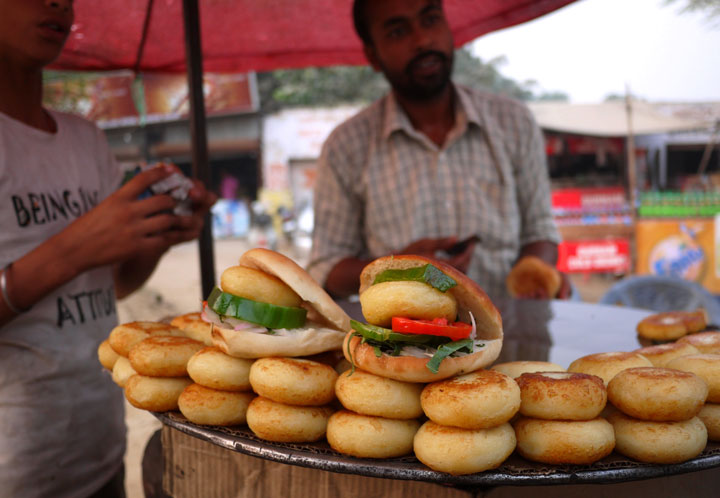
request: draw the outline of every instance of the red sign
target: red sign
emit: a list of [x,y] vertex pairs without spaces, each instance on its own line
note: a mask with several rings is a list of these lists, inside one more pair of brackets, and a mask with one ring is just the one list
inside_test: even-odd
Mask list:
[[626,204],[625,190],[622,186],[614,187],[574,188],[557,189],[552,192],[552,206],[555,211],[592,211],[623,208]]
[[630,247],[628,239],[610,239],[606,240],[582,241],[564,241],[560,243],[559,248],[558,269],[563,272],[570,273],[628,273],[630,269]]

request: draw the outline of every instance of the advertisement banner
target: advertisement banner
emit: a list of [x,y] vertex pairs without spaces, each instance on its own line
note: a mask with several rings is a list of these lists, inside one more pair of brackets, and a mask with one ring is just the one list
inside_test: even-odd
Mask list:
[[639,220],[636,225],[637,273],[677,277],[698,283],[712,293],[720,293],[720,274],[717,261],[718,244],[716,239],[718,218],[698,219],[652,220]]
[[630,251],[630,245],[628,239],[609,239],[605,240],[562,241],[558,249],[558,270],[567,273],[609,273],[620,274],[629,273],[631,264]]

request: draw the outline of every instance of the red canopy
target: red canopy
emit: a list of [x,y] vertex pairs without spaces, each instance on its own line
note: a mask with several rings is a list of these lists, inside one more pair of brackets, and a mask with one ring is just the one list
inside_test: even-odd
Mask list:
[[[365,63],[360,44],[352,28],[351,13],[351,0],[200,0],[200,11],[204,70],[213,72],[262,71],[283,68]],[[186,55],[181,0],[127,0],[121,1],[75,0],[76,21],[71,35],[62,54],[53,67],[59,69],[88,70],[109,70],[127,68],[145,71],[184,71]],[[486,33],[530,20],[573,2],[575,0],[445,0],[445,7],[458,46]]]

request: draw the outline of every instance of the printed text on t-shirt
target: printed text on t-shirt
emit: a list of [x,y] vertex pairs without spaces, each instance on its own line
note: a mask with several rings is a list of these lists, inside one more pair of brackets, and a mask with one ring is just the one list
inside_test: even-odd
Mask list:
[[116,313],[115,304],[115,298],[113,288],[97,289],[57,297],[57,325],[60,329],[68,322],[72,325],[82,324],[92,320],[93,321]]
[[15,195],[11,196],[18,226],[26,227],[32,224],[39,225],[58,220],[59,218],[67,220],[81,216],[98,204],[98,190],[88,191],[80,187],[75,190],[66,189],[61,191],[45,192],[38,193],[32,192],[22,195]]

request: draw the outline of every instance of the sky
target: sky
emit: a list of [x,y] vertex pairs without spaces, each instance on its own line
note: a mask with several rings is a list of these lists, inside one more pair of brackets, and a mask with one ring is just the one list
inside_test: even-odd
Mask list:
[[521,81],[532,79],[538,82],[537,90],[566,92],[574,103],[600,103],[609,94],[624,94],[626,85],[633,96],[655,102],[720,101],[720,19],[710,20],[701,13],[680,13],[682,2],[666,5],[664,0],[581,0],[559,10],[530,22],[483,36],[470,44],[471,51],[485,60],[505,54],[507,61],[500,69],[505,76]]

